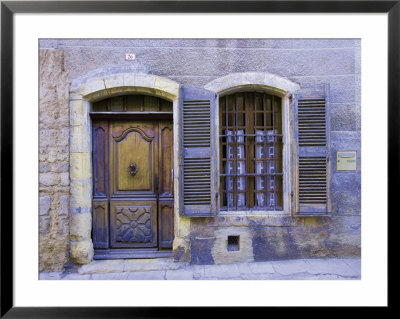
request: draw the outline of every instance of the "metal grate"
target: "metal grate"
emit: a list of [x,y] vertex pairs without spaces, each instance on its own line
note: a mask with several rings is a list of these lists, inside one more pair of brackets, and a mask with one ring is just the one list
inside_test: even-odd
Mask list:
[[210,147],[211,114],[210,111],[210,100],[192,100],[190,101],[183,101],[183,146],[189,148],[196,147],[194,148],[203,147]]
[[327,168],[327,161],[326,157],[299,157],[299,202],[302,204],[326,204],[327,200],[327,178],[326,174]]
[[230,251],[239,251],[240,249],[239,243],[240,241],[240,237],[238,236],[228,236],[227,245],[227,250]]
[[299,146],[326,146],[326,110],[325,99],[313,99],[301,100],[301,98],[298,102],[298,122]]
[[244,210],[255,209],[282,210],[283,206],[282,199],[282,122],[281,99],[272,95],[254,92],[247,92],[234,94],[220,98],[220,110],[219,114],[220,122],[220,188],[221,200],[220,204],[221,210]]

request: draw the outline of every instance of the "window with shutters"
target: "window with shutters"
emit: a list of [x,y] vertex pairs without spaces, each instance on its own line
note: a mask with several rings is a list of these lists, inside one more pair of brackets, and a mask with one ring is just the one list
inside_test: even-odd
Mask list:
[[227,212],[254,211],[263,211],[306,216],[325,215],[330,212],[330,184],[329,99],[329,85],[322,84],[312,87],[305,87],[292,91],[254,88],[254,91],[232,90],[226,89],[221,93],[205,89],[186,87],[181,87],[181,120],[182,126],[180,143],[180,213],[185,216],[200,217],[208,217],[217,215],[219,210]]
[[282,116],[282,101],[281,97],[259,92],[242,92],[220,97],[219,102],[219,123],[220,195],[220,209],[225,211],[238,210],[269,210],[278,211],[283,210],[283,190],[282,151],[283,147]]

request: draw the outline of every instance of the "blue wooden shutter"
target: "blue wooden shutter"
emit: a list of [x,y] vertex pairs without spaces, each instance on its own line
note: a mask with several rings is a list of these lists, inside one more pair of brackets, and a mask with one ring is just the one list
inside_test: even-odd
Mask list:
[[216,144],[217,140],[216,131],[216,113],[217,97],[216,93],[204,89],[182,86],[180,94],[180,122],[181,130],[180,153],[180,165],[181,169],[180,174],[180,211],[182,215],[196,217],[207,217],[214,216],[217,212],[216,198],[217,194],[217,159]]
[[328,85],[320,85],[320,86],[309,88],[303,88],[295,93],[295,135],[297,143],[297,157],[296,174],[297,178],[296,193],[296,214],[305,216],[322,215],[327,214],[330,210],[330,191],[329,187],[330,181],[330,118],[328,106],[328,97],[329,89]]

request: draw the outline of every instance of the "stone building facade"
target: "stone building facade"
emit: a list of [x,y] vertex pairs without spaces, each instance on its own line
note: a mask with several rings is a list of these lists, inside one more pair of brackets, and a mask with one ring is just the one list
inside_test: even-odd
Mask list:
[[[142,258],[152,256],[150,251],[157,251],[153,257],[173,256],[175,261],[186,261],[196,264],[214,264],[297,258],[361,256],[361,171],[360,40],[354,39],[41,39],[39,43],[40,98],[39,103],[39,195],[40,271],[61,270],[68,264],[88,264],[95,258]],[[108,143],[118,142],[127,136],[142,136],[144,141],[152,140],[148,123],[151,113],[160,124],[168,115],[172,126],[165,131],[173,131],[167,148],[161,145],[158,160],[171,156],[171,178],[164,182],[173,186],[163,202],[165,206],[152,206],[150,195],[139,195],[147,199],[130,206],[121,203],[130,193],[121,191],[102,196],[96,194],[98,175],[97,129],[106,122],[110,142],[104,142],[108,153],[114,150]],[[269,114],[266,106],[259,112],[255,100],[260,96],[277,101],[280,114],[273,120],[273,128],[282,133],[274,135],[279,159],[280,174],[275,175],[278,191],[268,191],[257,184],[258,175],[255,166],[249,176],[245,175],[245,186],[239,186],[240,138],[240,126],[233,127],[221,117],[232,113],[237,118],[243,113],[248,120],[248,105],[241,98],[254,101],[254,122],[247,122],[242,128],[254,126],[253,135],[246,136],[246,152],[269,166],[267,155],[256,155],[257,114]],[[301,101],[324,101],[326,125],[326,206],[302,212],[302,173],[306,170],[299,160],[302,136],[299,127]],[[185,157],[189,153],[184,140],[187,106],[193,106],[206,92],[210,98],[211,196],[210,205],[201,205],[203,198],[199,191],[197,206],[184,196],[186,182]],[[229,210],[229,177],[225,174],[229,141],[225,133],[235,131],[235,181],[235,209]],[[109,190],[123,184],[121,174],[128,174],[125,169],[113,168],[120,157],[107,157],[103,172],[107,171]],[[136,97],[150,109],[157,98],[157,109],[139,114],[144,121],[125,129],[117,126],[135,120],[138,112],[128,109]],[[337,154],[356,150],[355,169],[337,170]],[[155,231],[151,243],[135,248],[140,236],[128,243],[130,235],[133,239],[138,224],[142,224],[140,232]],[[138,177],[142,168],[132,164],[128,179]],[[166,244],[162,245],[163,231],[159,223],[169,223]],[[278,199],[256,210],[273,193]],[[163,221],[162,208],[166,207],[170,222]],[[243,207],[238,204],[241,193],[247,198]],[[141,209],[140,205],[148,207],[140,217],[134,213]],[[236,112],[228,111],[229,98],[232,102]],[[196,156],[205,149],[194,145]],[[131,226],[121,226],[127,217]],[[105,112],[99,111],[104,103],[108,105]],[[151,179],[149,189],[157,184]],[[114,175],[121,179],[113,183]],[[247,160],[245,171],[250,173]],[[265,174],[265,182],[272,185]],[[124,227],[129,231],[118,233]]]

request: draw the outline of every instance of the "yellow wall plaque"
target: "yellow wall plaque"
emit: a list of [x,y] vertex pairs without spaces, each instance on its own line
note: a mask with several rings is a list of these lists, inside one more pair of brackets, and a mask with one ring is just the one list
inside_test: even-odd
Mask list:
[[337,163],[336,168],[337,166],[337,171],[350,171],[358,169],[357,168],[356,161],[357,152],[355,151],[338,151],[337,154]]

